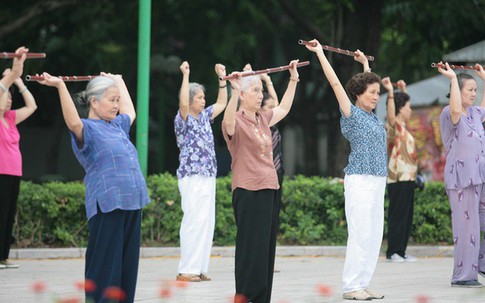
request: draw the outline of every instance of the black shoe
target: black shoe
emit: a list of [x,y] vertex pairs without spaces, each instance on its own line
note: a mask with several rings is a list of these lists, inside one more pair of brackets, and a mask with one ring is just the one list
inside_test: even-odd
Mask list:
[[466,281],[459,281],[452,283],[451,282],[451,287],[455,287],[470,288],[480,288],[484,286],[476,280],[468,280]]

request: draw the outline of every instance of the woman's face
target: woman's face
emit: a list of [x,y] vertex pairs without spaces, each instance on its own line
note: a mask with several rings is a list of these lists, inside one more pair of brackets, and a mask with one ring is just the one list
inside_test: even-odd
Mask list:
[[10,92],[6,92],[8,93],[4,93],[0,99],[0,110],[4,112],[8,111],[11,109],[12,101],[12,96]]
[[198,114],[204,110],[206,102],[205,99],[205,95],[203,91],[202,90],[198,90],[189,106],[191,112]]
[[404,121],[406,122],[410,120],[412,112],[412,107],[411,109],[410,101],[407,101],[403,107],[401,107],[399,113]]
[[254,112],[258,111],[261,107],[263,96],[263,88],[261,80],[257,80],[252,83],[245,91],[242,91],[240,96],[241,102],[241,107],[246,110]]
[[91,105],[94,112],[97,118],[107,121],[110,121],[115,119],[119,111],[120,107],[120,95],[118,87],[111,87],[105,90],[103,97],[99,100],[92,100]]
[[270,97],[268,97],[268,98],[263,106],[262,105],[262,110],[265,111],[272,109],[276,107],[276,103],[274,99]]
[[357,96],[357,100],[358,106],[368,112],[376,108],[377,103],[379,99],[380,91],[380,83],[376,82],[368,85],[366,91],[362,94]]
[[466,107],[474,105],[475,100],[476,96],[477,85],[475,80],[473,79],[467,79],[463,82],[463,86],[460,92],[461,93],[462,105],[464,107]]

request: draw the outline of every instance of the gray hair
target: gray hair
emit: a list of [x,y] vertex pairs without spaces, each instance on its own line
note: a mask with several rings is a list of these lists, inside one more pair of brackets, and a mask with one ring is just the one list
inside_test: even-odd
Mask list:
[[202,85],[198,83],[194,82],[190,83],[189,84],[189,103],[192,103],[195,96],[199,91],[201,91],[205,93],[205,87]]
[[117,86],[114,80],[108,77],[102,76],[98,76],[90,81],[87,86],[85,91],[80,92],[77,96],[77,100],[80,104],[89,106],[93,96],[95,100],[100,100],[104,94],[107,89],[113,87],[117,87]]
[[256,82],[261,81],[261,77],[259,75],[255,75],[253,76],[243,77],[242,79],[241,88],[241,92],[245,92],[252,84]]

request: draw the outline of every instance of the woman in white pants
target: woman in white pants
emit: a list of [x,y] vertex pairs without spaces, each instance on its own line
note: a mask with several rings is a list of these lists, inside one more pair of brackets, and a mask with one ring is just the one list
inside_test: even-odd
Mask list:
[[[179,98],[180,102],[180,107],[174,121],[177,144],[180,150],[179,159],[180,163],[177,173],[179,190],[181,195],[182,210],[184,214],[180,229],[180,240],[181,256],[176,279],[180,281],[196,282],[212,280],[207,276],[215,224],[215,195],[217,166],[214,145],[214,140],[211,125],[216,117],[225,110],[227,102],[227,94],[226,81],[219,81],[219,90],[216,103],[206,108],[204,87],[197,83],[189,83],[190,68],[188,62],[183,62],[180,67],[183,77]],[[215,68],[216,74],[220,78],[226,75],[225,66],[216,63]]]
[[351,98],[356,101],[354,106],[324,54],[321,45],[317,40],[313,40],[316,46],[305,46],[317,54],[323,70],[336,96],[342,114],[341,121],[341,132],[350,143],[351,149],[347,166],[344,170],[345,210],[348,229],[348,236],[346,258],[343,273],[343,298],[351,300],[364,300],[381,299],[385,296],[368,288],[378,260],[383,233],[384,217],[384,198],[387,170],[386,132],[383,124],[373,112],[379,99],[380,87],[380,77],[376,74],[371,72],[367,59],[362,52],[357,50],[354,59],[363,64],[364,72],[353,76],[348,82],[345,87]]

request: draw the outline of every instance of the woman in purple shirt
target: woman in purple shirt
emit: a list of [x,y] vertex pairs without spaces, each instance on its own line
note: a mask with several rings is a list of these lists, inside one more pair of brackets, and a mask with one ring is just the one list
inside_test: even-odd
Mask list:
[[[439,72],[451,80],[450,93],[450,104],[443,109],[440,119],[441,136],[446,153],[446,162],[444,174],[444,179],[452,213],[452,225],[454,241],[454,268],[451,283],[451,287],[484,287],[477,279],[478,274],[485,276],[485,244],[480,235],[480,230],[485,231],[485,133],[482,124],[485,119],[485,93],[481,106],[474,106],[477,86],[475,79],[469,74],[457,74],[445,63],[446,68],[438,68]],[[485,73],[481,65],[478,74],[481,79],[485,81]]]
[[[214,140],[211,125],[216,117],[225,109],[227,102],[227,94],[226,81],[219,81],[218,97],[216,103],[206,108],[204,87],[197,83],[189,83],[190,66],[185,60],[180,67],[183,76],[179,99],[180,107],[174,121],[175,134],[180,153],[179,159],[180,163],[177,173],[179,190],[181,195],[181,206],[184,213],[180,229],[180,243],[181,255],[176,280],[192,282],[208,281],[212,280],[207,275],[215,225],[215,203],[217,166],[214,145]],[[225,67],[220,64],[215,64],[215,72],[219,78],[226,75]]]
[[109,287],[120,287],[126,296],[124,302],[134,302],[135,291],[138,269],[141,227],[141,210],[149,201],[145,180],[140,168],[137,152],[129,137],[129,131],[136,115],[128,90],[121,76],[104,73],[89,82],[86,89],[79,96],[79,103],[89,106],[88,119],[80,119],[75,105],[64,82],[59,78],[44,73],[45,80],[39,83],[57,88],[59,95],[64,119],[71,134],[73,151],[86,172],[84,181],[86,189],[86,210],[90,232],[86,254],[85,278],[94,282],[97,289],[93,292],[86,292],[86,298],[92,302],[106,302],[110,299],[104,296],[104,291]]

